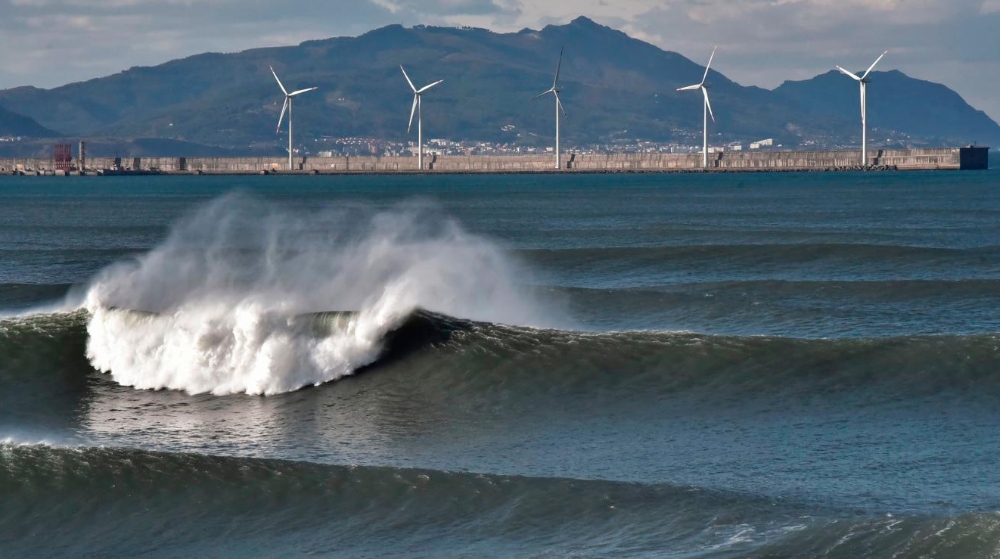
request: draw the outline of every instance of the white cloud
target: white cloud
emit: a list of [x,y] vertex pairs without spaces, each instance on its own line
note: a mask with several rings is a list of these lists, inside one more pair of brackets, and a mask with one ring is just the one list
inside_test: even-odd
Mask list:
[[411,0],[370,0],[375,4],[384,8],[395,14],[403,13],[407,14],[420,13],[434,15],[455,16],[489,14],[502,12],[505,8],[502,4],[493,0],[435,0],[431,1]]

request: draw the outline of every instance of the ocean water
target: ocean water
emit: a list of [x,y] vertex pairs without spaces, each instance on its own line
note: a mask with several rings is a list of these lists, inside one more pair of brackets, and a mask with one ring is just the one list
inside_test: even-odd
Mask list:
[[996,557],[1000,546],[1000,171],[929,173],[594,176],[0,178],[0,557]]

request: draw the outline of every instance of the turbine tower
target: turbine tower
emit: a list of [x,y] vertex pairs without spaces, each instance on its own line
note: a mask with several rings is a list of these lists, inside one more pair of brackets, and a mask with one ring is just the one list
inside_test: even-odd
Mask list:
[[862,126],[862,168],[868,168],[867,144],[867,85],[869,82],[869,76],[875,67],[888,52],[887,50],[881,54],[862,76],[860,76],[846,70],[838,65],[836,69],[855,80],[859,82]]
[[422,124],[422,95],[427,91],[443,82],[445,80],[440,80],[425,86],[418,90],[414,85],[412,81],[406,73],[402,65],[400,65],[401,70],[414,94],[414,99],[409,123],[407,132],[410,133],[415,114],[418,122],[418,169],[423,172],[423,165],[422,161],[423,153]]
[[561,63],[563,56],[563,49],[561,49],[558,63],[552,88],[542,93],[534,98],[537,99],[549,94],[553,94],[555,98],[555,120],[556,124],[555,147],[555,169],[561,170],[560,132],[560,111],[565,116],[566,114],[559,96],[558,82],[561,69]]
[[677,91],[701,90],[704,97],[704,117],[703,140],[703,167],[708,168],[708,153],[707,149],[708,139],[708,119],[710,115],[714,124],[715,121],[714,116],[710,103],[706,82],[709,72],[717,47],[714,47],[711,55],[702,80],[699,84],[678,88]]
[[288,151],[288,155],[289,171],[293,170],[293,146],[292,99],[302,94],[318,89],[317,87],[307,88],[289,93],[284,87],[273,68],[271,67],[272,73],[285,96],[284,104],[281,113],[276,130],[276,135],[280,130],[281,124],[286,111],[288,112],[288,138],[289,142]]

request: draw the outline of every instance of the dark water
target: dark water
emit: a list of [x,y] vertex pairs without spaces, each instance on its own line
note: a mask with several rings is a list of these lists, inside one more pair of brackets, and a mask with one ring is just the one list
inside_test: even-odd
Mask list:
[[[0,382],[0,557],[995,557],[1000,548],[1000,173],[965,173],[547,177],[159,178],[88,179],[0,178]],[[271,357],[227,369],[217,349],[247,333],[198,332],[186,346],[156,325],[196,328],[167,316],[204,293],[264,293],[269,304],[285,296],[326,308],[295,308],[297,313],[371,306],[391,284],[425,308],[397,319],[355,374],[318,385],[300,369],[317,366],[294,351],[323,355],[324,329],[283,353],[265,341],[243,353]],[[108,330],[116,318],[81,304],[97,285],[115,286],[110,303],[159,314],[125,314],[124,330]],[[269,397],[246,395],[216,372],[269,380]],[[416,255],[399,286],[385,279],[407,255]],[[396,229],[417,204],[420,227]],[[117,261],[135,266],[112,278],[101,270]],[[470,277],[483,291],[449,297]],[[253,325],[270,342],[286,331]],[[94,367],[114,357],[110,375]],[[450,215],[462,231],[438,225]],[[284,216],[276,229],[270,211]]]

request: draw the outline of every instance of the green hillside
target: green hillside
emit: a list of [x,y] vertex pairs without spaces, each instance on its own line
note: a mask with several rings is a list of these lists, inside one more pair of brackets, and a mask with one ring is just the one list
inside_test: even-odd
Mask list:
[[[319,86],[321,90],[295,99],[296,144],[324,136],[338,137],[359,136],[404,141],[412,96],[397,66],[402,62],[419,85],[443,78],[445,83],[424,97],[425,137],[496,141],[549,142],[553,134],[554,118],[551,101],[530,99],[550,86],[559,48],[567,49],[562,78],[563,100],[569,114],[562,132],[569,143],[597,143],[626,138],[693,143],[701,127],[701,97],[674,89],[700,80],[703,60],[694,62],[582,17],[567,25],[503,34],[477,29],[389,26],[358,37],[314,41],[291,47],[258,49],[232,54],[204,54],[49,90],[27,87],[0,91],[0,104],[37,120],[41,125],[85,137],[165,138],[241,150],[264,143],[280,151],[284,135],[274,133],[283,98],[268,69],[273,65],[289,88]],[[848,80],[831,80],[828,73],[809,81],[786,84],[774,91],[742,86],[713,71],[709,79],[717,123],[712,129],[719,140],[773,137],[789,145],[814,137],[836,138],[849,143],[858,133],[855,85]],[[974,110],[945,86],[907,88],[919,82],[895,72],[878,74],[872,88],[872,122],[910,136],[945,142],[972,139],[1000,143],[1000,127],[983,113]]]

